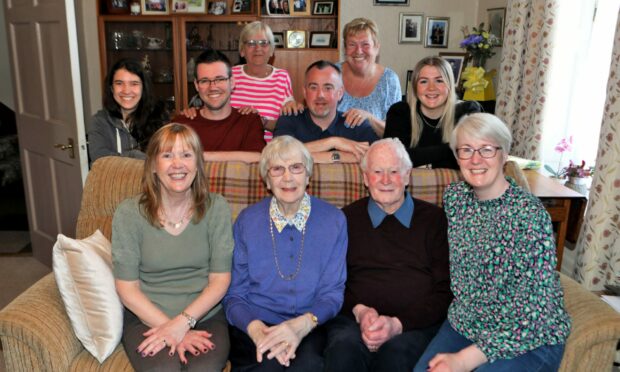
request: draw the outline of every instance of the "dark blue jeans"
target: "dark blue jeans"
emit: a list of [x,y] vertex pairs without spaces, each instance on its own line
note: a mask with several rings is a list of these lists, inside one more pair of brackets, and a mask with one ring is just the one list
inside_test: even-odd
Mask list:
[[324,372],[363,372],[367,371],[378,372],[410,372],[439,328],[439,325],[426,328],[408,331],[394,337],[386,342],[375,352],[371,353],[361,339],[360,326],[352,319],[343,315],[339,315],[325,324],[327,335],[327,345],[325,351],[325,365]]
[[[545,345],[511,359],[499,359],[491,363],[486,363],[480,366],[475,370],[478,372],[502,372],[525,371],[531,372],[554,371],[558,370],[561,362],[564,350],[564,344],[559,345]],[[455,353],[474,343],[463,336],[453,329],[448,321],[446,320],[439,331],[415,366],[413,372],[426,372],[429,362],[437,353]]]

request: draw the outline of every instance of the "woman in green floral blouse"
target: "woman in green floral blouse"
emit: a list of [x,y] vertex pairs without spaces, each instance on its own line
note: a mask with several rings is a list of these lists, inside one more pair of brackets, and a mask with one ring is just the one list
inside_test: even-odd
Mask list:
[[510,152],[511,133],[500,119],[491,114],[479,113],[464,117],[454,130],[450,143],[465,181],[449,186],[444,195],[444,206],[449,225],[448,233],[450,248],[451,287],[454,297],[449,309],[448,318],[419,361],[413,371],[554,371],[558,369],[563,355],[565,341],[570,332],[570,319],[564,307],[563,294],[556,268],[555,246],[550,216],[537,198],[517,185],[513,179],[503,176],[503,166]]

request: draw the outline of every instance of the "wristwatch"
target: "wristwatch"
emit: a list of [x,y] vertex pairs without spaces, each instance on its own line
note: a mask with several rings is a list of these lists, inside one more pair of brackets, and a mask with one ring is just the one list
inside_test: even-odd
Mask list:
[[331,159],[332,163],[339,163],[341,161],[341,157],[339,152],[337,151],[332,151],[331,154]]
[[187,323],[190,328],[190,329],[194,329],[196,325],[197,322],[195,318],[183,311],[181,314],[183,316],[187,319]]

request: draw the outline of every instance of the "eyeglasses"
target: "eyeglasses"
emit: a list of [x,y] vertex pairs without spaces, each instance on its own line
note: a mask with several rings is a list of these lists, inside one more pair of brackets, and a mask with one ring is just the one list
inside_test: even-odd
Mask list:
[[[285,172],[286,167],[284,166],[273,166],[268,169],[269,176],[276,177],[282,176]],[[305,165],[302,163],[295,163],[293,164],[288,166],[288,169],[290,173],[295,174],[300,174],[306,171]]]
[[248,40],[243,43],[248,47],[252,48],[256,48],[257,46],[264,47],[269,46],[270,44],[269,40]]
[[466,160],[472,158],[475,152],[478,152],[481,157],[486,159],[495,157],[498,150],[502,150],[502,147],[492,146],[484,146],[478,149],[476,149],[469,147],[465,147],[457,148],[456,151],[457,157],[462,160]]
[[199,80],[198,81],[198,85],[203,86],[209,86],[209,88],[212,84],[216,86],[222,85],[222,84],[230,79],[230,77],[218,77],[213,79],[203,78]]

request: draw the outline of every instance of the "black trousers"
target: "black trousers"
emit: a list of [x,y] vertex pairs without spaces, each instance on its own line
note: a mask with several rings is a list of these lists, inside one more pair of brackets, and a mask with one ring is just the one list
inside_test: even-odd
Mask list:
[[323,326],[317,327],[304,338],[298,347],[295,353],[296,357],[290,361],[290,365],[288,368],[283,366],[274,358],[270,360],[266,357],[268,353],[264,353],[262,363],[258,363],[256,359],[256,346],[250,337],[244,332],[234,326],[230,326],[229,330],[231,345],[230,359],[233,372],[279,372],[283,371],[292,372],[315,372],[323,370],[323,352],[325,345],[325,334]]
[[125,309],[122,342],[132,366],[136,371],[159,371],[163,372],[172,371],[222,371],[226,363],[229,351],[228,325],[223,310],[218,311],[213,317],[196,324],[195,330],[205,330],[212,334],[211,340],[215,345],[215,349],[196,356],[186,352],[187,366],[181,363],[178,355],[169,356],[169,348],[164,349],[153,356],[142,357],[136,350],[138,346],[145,338],[142,334],[150,329],[133,313]]
[[362,340],[359,325],[352,319],[343,315],[339,315],[325,324],[327,335],[327,345],[325,351],[325,372],[362,372],[366,371],[379,372],[395,372],[402,371],[411,372],[422,354],[442,324],[426,328],[408,331],[394,337],[386,342],[375,352],[370,352]]

